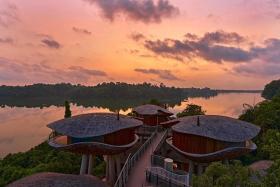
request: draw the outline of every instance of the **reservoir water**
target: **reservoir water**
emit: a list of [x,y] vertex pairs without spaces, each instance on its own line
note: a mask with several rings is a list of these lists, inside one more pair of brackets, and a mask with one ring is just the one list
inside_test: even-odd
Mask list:
[[[45,126],[51,122],[63,118],[64,114],[64,107],[59,106],[39,107],[27,107],[23,106],[19,107],[7,106],[3,105],[0,109],[0,159],[10,153],[24,152],[46,140],[50,134],[50,130]],[[223,115],[237,118],[243,112],[243,103],[253,105],[263,100],[259,93],[229,93],[225,94],[218,94],[217,96],[208,98],[190,98],[185,100],[171,108],[169,110],[176,114],[184,109],[187,104],[193,103],[202,106],[205,111],[206,109],[206,114],[212,114]],[[76,115],[84,113],[97,112],[110,112],[108,108],[96,107],[85,107],[71,104],[72,115]],[[131,108],[126,110],[121,110],[121,113],[125,114],[130,112]]]

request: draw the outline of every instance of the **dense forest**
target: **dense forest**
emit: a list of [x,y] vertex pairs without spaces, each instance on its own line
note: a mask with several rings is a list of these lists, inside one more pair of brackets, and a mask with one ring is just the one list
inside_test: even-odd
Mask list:
[[217,92],[208,88],[184,88],[186,89],[171,87],[167,87],[162,84],[158,86],[149,83],[137,84],[130,84],[118,82],[116,83],[111,82],[109,83],[104,83],[93,86],[73,85],[69,83],[53,84],[38,84],[23,86],[6,86],[4,85],[0,87],[0,97],[30,97],[34,98],[43,97],[48,97],[52,96],[65,98],[70,99],[84,98],[86,97],[107,99],[114,98],[120,98],[133,99],[141,97],[142,98],[164,98],[196,96],[213,96]]
[[104,83],[93,86],[74,85],[65,83],[57,84],[37,84],[25,86],[0,86],[0,105],[4,106],[29,107],[47,107],[52,105],[59,106],[63,106],[65,99],[79,106],[90,107],[94,106],[99,107],[107,108],[112,111],[120,109],[126,110],[127,109],[142,104],[150,99],[155,98],[168,105],[173,106],[180,103],[183,100],[189,97],[211,97],[217,95],[217,91],[206,88],[183,88],[167,87],[162,84],[158,86],[148,83],[138,84],[116,83],[110,82],[112,83]]
[[59,106],[63,106],[65,99],[79,106],[88,107],[98,107],[107,108],[111,111],[113,111],[121,109],[126,110],[129,108],[143,104],[148,100],[154,98],[171,107],[179,104],[187,98],[200,97],[208,98],[216,96],[221,93],[225,93],[236,92],[240,93],[249,92],[261,92],[256,90],[216,90],[208,88],[184,88],[168,87],[162,84],[158,85],[154,85],[149,83],[136,84],[132,84],[117,82],[115,83],[112,82],[108,83],[104,83],[93,86],[73,85],[68,83],[52,84],[38,84],[23,86],[0,86],[0,106],[19,107],[47,107],[52,105]]

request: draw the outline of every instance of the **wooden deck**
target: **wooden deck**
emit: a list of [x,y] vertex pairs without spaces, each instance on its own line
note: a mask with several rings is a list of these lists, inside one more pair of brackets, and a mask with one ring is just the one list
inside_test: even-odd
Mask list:
[[156,147],[160,142],[163,136],[164,136],[164,132],[160,132],[156,135],[158,136],[153,140],[151,144],[135,165],[132,169],[129,176],[128,181],[126,186],[129,187],[137,187],[152,186],[147,184],[146,183],[146,169],[149,167],[151,167],[151,156],[153,152]]

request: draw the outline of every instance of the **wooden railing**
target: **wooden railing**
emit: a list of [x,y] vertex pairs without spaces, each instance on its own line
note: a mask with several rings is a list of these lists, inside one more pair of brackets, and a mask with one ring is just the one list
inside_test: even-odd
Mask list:
[[165,143],[165,141],[168,135],[168,131],[167,129],[164,133],[164,134],[161,139],[157,146],[156,147],[153,153],[154,155],[155,153],[155,152],[159,151],[164,143]]
[[153,139],[157,136],[157,132],[154,132],[145,142],[134,154],[133,156],[129,155],[118,177],[114,185],[114,187],[125,187],[126,184],[128,180],[129,173],[131,169],[139,159],[146,150],[151,143]]
[[150,182],[151,183],[158,185],[156,186],[177,187],[188,187],[189,185],[189,175],[179,175],[173,172],[171,172],[161,167],[151,167],[146,169],[146,180]]
[[131,155],[130,153],[119,175],[114,185],[114,187],[124,187],[128,180],[128,177],[129,171],[131,167],[129,164],[130,164]]

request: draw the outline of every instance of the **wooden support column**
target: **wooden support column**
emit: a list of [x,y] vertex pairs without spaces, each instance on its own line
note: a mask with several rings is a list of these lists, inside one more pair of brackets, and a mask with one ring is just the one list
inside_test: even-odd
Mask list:
[[199,163],[198,166],[198,176],[202,175],[203,171],[203,165]]
[[87,174],[91,175],[92,174],[92,170],[94,163],[94,158],[96,158],[92,155],[89,155],[88,164]]
[[194,169],[194,165],[193,161],[189,160],[189,184],[191,187],[192,183],[192,176]]
[[83,175],[87,173],[88,158],[88,155],[84,154],[83,153],[82,158],[80,170],[80,175]]
[[117,155],[115,156],[116,162],[116,167],[117,171],[116,169],[117,173],[117,177],[120,173],[121,171],[121,160],[120,156],[122,155]]
[[109,181],[109,162],[108,155],[107,155],[103,157],[105,158],[104,159],[106,163],[106,180],[108,184]]
[[109,174],[108,183],[111,185],[113,185],[115,181],[115,172],[116,174],[115,162],[114,157],[112,155],[108,155],[108,164]]

